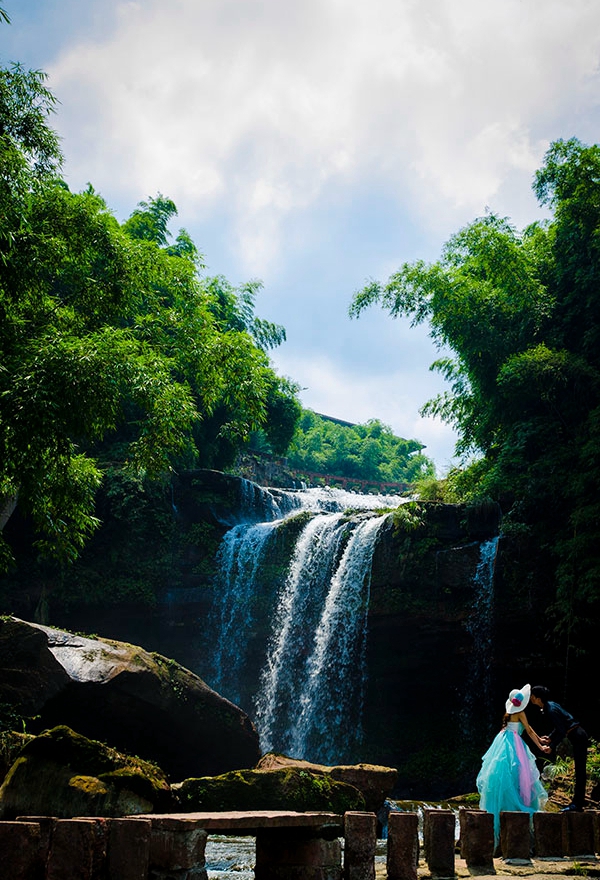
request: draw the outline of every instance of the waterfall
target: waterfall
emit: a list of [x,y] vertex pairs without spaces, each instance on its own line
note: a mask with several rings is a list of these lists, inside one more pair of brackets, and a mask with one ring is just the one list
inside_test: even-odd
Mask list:
[[378,533],[384,521],[383,517],[374,517],[359,523],[352,532],[330,585],[328,593],[314,638],[313,651],[308,660],[306,677],[299,701],[299,713],[291,731],[291,755],[311,754],[313,760],[323,763],[340,761],[340,743],[344,742],[347,750],[360,743],[362,736],[362,710],[367,673],[366,662],[367,619],[372,559]]
[[479,560],[473,580],[474,597],[471,614],[465,625],[473,640],[468,691],[472,695],[469,702],[477,701],[479,715],[484,707],[488,717],[490,716],[491,676],[491,669],[493,638],[494,572],[499,540],[497,536],[481,544]]
[[[371,565],[378,534],[387,517],[373,511],[393,508],[407,500],[396,496],[372,496],[331,489],[293,490],[264,490],[251,484],[243,489],[248,509],[245,523],[243,512],[225,536],[218,553],[219,572],[215,582],[215,599],[207,627],[213,660],[213,678],[208,682],[227,698],[239,703],[241,681],[247,676],[249,644],[254,637],[253,650],[256,654],[256,605],[262,603],[262,616],[269,601],[271,628],[252,700],[262,751],[278,751],[321,763],[348,759],[360,740],[362,707],[366,681],[366,644]],[[294,543],[285,571],[269,586],[267,569],[273,564],[279,529],[295,522]],[[256,510],[262,506],[268,522],[255,522]]]
[[239,635],[247,632],[252,623],[254,598],[256,591],[256,582],[261,562],[270,540],[279,523],[275,521],[255,524],[241,524],[234,527],[225,534],[217,555],[218,575],[216,581],[216,599],[207,627],[214,637],[212,648],[213,687],[237,703],[240,699],[239,682],[245,659],[244,649],[240,649]]
[[278,597],[272,635],[256,701],[256,722],[260,734],[263,751],[289,750],[289,739],[298,704],[298,682],[304,678],[307,655],[307,640],[313,637],[327,593],[328,585],[334,573],[341,546],[350,526],[342,513],[315,516],[304,528],[297,542],[284,585]]

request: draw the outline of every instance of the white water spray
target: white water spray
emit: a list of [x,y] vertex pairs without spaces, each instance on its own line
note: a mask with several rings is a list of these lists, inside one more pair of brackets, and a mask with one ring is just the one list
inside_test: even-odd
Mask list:
[[[255,718],[263,751],[276,750],[311,760],[341,760],[360,740],[362,707],[366,678],[367,618],[372,558],[379,532],[387,516],[375,516],[374,511],[394,508],[408,500],[399,496],[365,495],[330,488],[290,491],[262,489],[250,483],[243,491],[249,507],[247,518],[255,522],[239,522],[225,535],[218,555],[219,575],[215,584],[216,601],[209,623],[212,642],[214,675],[211,685],[237,703],[257,598],[262,601],[260,576],[279,526],[303,510],[313,514],[300,531],[272,613],[272,629],[257,691],[254,696]],[[268,522],[256,523],[256,512],[264,509]]]

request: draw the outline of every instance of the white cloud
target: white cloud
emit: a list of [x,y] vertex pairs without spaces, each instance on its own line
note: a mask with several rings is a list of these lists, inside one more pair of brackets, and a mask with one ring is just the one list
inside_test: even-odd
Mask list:
[[417,412],[428,396],[436,393],[436,382],[429,382],[424,373],[420,380],[416,374],[414,361],[402,367],[387,369],[384,364],[368,375],[346,365],[342,366],[326,354],[316,354],[299,357],[281,352],[276,358],[279,372],[293,376],[303,387],[300,397],[305,407],[330,416],[361,424],[375,417],[391,428],[397,436],[418,440],[426,446],[425,453],[435,461],[440,477],[456,460],[454,456],[455,434],[451,428],[438,419],[421,417]]
[[[442,471],[452,459],[455,435],[446,425],[417,415],[421,405],[445,386],[428,368],[435,356],[423,333],[366,314],[351,327],[345,318],[350,295],[370,276],[384,278],[404,260],[434,257],[445,238],[488,206],[523,226],[540,213],[530,190],[531,177],[551,139],[574,136],[599,141],[600,4],[593,0],[369,0],[159,0],[94,0],[103,25],[77,40],[75,26],[49,69],[50,85],[62,103],[56,121],[63,139],[68,180],[76,189],[91,181],[111,205],[130,210],[137,201],[160,191],[175,200],[185,224],[206,254],[212,271],[224,272],[235,284],[251,275],[264,279],[267,317],[285,324],[289,341],[275,355],[276,368],[306,386],[304,405],[353,422],[378,417],[400,435],[421,440]],[[215,266],[213,245],[226,265]]]
[[401,199],[409,197],[433,225],[448,223],[448,215],[470,216],[497,198],[507,177],[515,174],[521,187],[538,164],[558,114],[578,101],[581,114],[594,100],[600,39],[600,5],[589,0],[487,0],[429,0],[428,4],[407,0],[302,0],[173,0],[169,2],[115,2],[118,14],[114,33],[101,41],[75,44],[51,66],[52,85],[63,103],[59,119],[71,178],[82,186],[89,178],[103,192],[123,191],[133,201],[160,190],[200,216],[207,216],[217,203],[227,202],[234,220],[239,253],[250,271],[261,274],[280,251],[281,220],[318,202],[325,184],[340,177],[349,186],[368,175],[384,178]]

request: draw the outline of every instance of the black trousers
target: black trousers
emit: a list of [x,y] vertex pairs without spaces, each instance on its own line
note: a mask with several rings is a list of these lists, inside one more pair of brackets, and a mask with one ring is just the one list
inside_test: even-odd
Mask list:
[[575,787],[572,801],[574,805],[583,809],[585,802],[586,776],[586,766],[588,747],[588,736],[583,727],[579,726],[567,734],[568,738],[571,743],[573,750],[575,777]]

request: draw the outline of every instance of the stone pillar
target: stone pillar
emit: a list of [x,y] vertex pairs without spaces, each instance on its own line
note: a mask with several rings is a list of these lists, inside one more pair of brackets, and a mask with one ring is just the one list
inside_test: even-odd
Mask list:
[[256,836],[256,854],[254,875],[257,880],[342,880],[341,843],[339,839],[328,840],[307,832],[301,829],[284,828],[258,829]]
[[375,852],[377,836],[377,821],[376,814],[371,812],[349,811],[344,814],[344,869],[343,874],[344,880],[375,880]]
[[437,810],[431,809],[424,811],[423,828],[423,836],[426,861],[432,876],[436,878],[449,878],[455,876],[455,830],[456,822],[454,813],[450,810]]
[[566,834],[566,838],[564,855],[571,857],[576,856],[593,855],[594,851],[594,837],[593,816],[588,812],[567,812],[563,814],[566,820],[565,826]]
[[417,880],[417,873],[419,854],[418,821],[418,813],[412,812],[389,811],[388,820],[387,857],[387,880]]
[[39,824],[34,822],[14,821],[0,821],[0,876],[14,880],[44,880],[44,871],[45,863],[42,852],[42,842]]
[[531,857],[531,818],[529,813],[517,811],[506,811],[500,813],[500,840],[503,859],[514,859],[530,861]]
[[205,865],[205,847],[208,834],[198,822],[192,819],[163,816],[150,816],[151,827],[149,880],[208,880]]
[[57,819],[53,824],[50,847],[46,869],[46,880],[96,880],[104,868],[106,852],[106,820],[100,819]]
[[494,838],[494,815],[484,811],[461,809],[459,812],[461,856],[465,861],[468,867],[493,867],[495,843]]
[[533,814],[534,844],[534,855],[538,858],[559,858],[563,856],[564,848],[564,827],[566,823],[565,814],[559,813],[537,812]]
[[148,876],[152,825],[150,819],[124,818],[110,820],[108,836],[107,856],[108,880],[147,880]]

